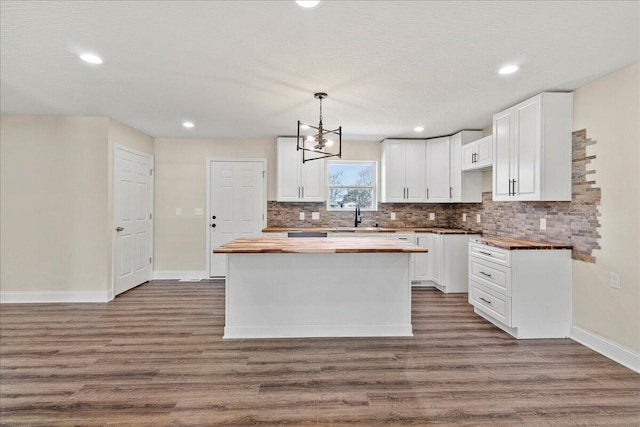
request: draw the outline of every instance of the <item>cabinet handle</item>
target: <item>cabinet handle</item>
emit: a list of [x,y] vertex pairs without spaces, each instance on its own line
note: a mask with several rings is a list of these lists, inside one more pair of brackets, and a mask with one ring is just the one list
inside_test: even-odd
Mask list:
[[516,181],[517,180],[513,179],[513,191],[512,195],[515,196],[516,194]]
[[304,187],[303,186],[301,187],[302,193],[302,198],[304,198]]
[[492,275],[484,272],[483,271],[479,271],[479,273],[487,277],[492,277]]
[[479,297],[479,299],[489,304],[491,304],[491,301],[487,300],[482,297]]
[[426,191],[426,198],[429,199],[429,188],[427,188]]
[[406,198],[409,199],[409,187],[407,187],[406,192],[407,195]]
[[450,185],[450,198],[453,198],[452,194],[453,190],[453,189]]
[[481,255],[482,254],[489,256],[494,256],[491,253],[480,250],[478,251]]

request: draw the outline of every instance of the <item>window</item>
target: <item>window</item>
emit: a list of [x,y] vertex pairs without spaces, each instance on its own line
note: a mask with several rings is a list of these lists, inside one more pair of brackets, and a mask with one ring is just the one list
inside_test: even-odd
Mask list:
[[327,210],[339,211],[340,210],[345,210],[352,211],[358,204],[362,210],[377,210],[376,184],[377,180],[377,166],[376,162],[370,161],[328,161],[328,186]]

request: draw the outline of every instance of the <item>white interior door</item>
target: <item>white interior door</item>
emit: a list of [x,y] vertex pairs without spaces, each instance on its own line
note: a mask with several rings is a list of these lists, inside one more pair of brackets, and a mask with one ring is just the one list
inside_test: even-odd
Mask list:
[[260,236],[263,228],[265,215],[265,164],[262,160],[252,161],[217,161],[213,160],[210,164],[210,181],[209,232],[210,249],[209,277],[222,277],[226,275],[226,266],[227,256],[223,254],[213,254],[212,249],[238,237],[245,237]]
[[114,295],[119,294],[151,279],[151,178],[152,160],[151,156],[135,153],[116,146],[114,161],[114,223],[115,229],[114,258]]

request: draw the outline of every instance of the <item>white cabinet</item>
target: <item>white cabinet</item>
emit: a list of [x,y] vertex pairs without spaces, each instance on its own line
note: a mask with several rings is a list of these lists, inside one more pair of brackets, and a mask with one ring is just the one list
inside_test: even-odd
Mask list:
[[482,202],[482,171],[475,171],[463,172],[462,168],[463,150],[471,141],[476,140],[482,136],[482,131],[468,131],[464,130],[450,137],[449,146],[449,202],[472,202],[477,203]]
[[571,201],[572,127],[573,107],[573,93],[549,93],[545,92],[494,115],[493,122],[493,201]]
[[492,166],[493,162],[493,135],[488,136],[471,142],[462,146],[462,171],[468,171],[487,168]]
[[302,164],[302,151],[296,150],[296,138],[277,138],[277,193],[276,197],[277,201],[286,202],[320,202],[326,200],[324,179],[325,171],[325,164],[324,160],[314,160]]
[[381,174],[382,178],[381,201],[389,203],[425,202],[425,140],[384,140],[382,144],[382,159]]
[[449,176],[449,137],[443,137],[426,140],[426,201],[429,203],[438,203],[449,202],[450,197]]
[[561,338],[569,336],[571,320],[571,250],[567,249],[531,249],[507,250],[470,241],[468,262],[469,280],[469,301],[474,307],[475,312],[517,338]]
[[469,238],[478,238],[478,234],[449,234],[427,233],[416,233],[416,244],[427,248],[429,252],[425,254],[414,254],[413,280],[420,281],[432,281],[436,288],[446,293],[468,292],[468,246]]

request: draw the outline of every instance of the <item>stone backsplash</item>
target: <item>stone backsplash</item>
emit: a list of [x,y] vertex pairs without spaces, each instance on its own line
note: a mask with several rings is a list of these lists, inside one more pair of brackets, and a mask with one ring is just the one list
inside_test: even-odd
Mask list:
[[[378,211],[362,211],[362,226],[401,227],[443,227],[480,231],[487,237],[516,237],[555,243],[569,243],[574,245],[572,258],[588,262],[596,262],[591,251],[598,248],[599,207],[601,195],[600,189],[593,186],[596,181],[589,181],[586,177],[596,171],[587,170],[587,166],[595,156],[587,156],[586,147],[595,143],[586,137],[586,130],[573,132],[572,179],[572,202],[493,202],[491,192],[483,193],[483,203],[437,204],[378,204]],[[286,203],[270,201],[268,205],[268,227],[320,227],[353,226],[354,212],[326,211],[326,203]],[[545,231],[540,230],[540,218],[545,218],[547,227]],[[320,220],[311,220],[311,212],[320,212]],[[305,212],[306,221],[299,220],[299,212]],[[396,213],[396,220],[390,220],[391,211]],[[435,220],[429,220],[429,213],[435,213]],[[477,224],[476,217],[479,213],[481,221]],[[466,213],[466,221],[462,220]]]

